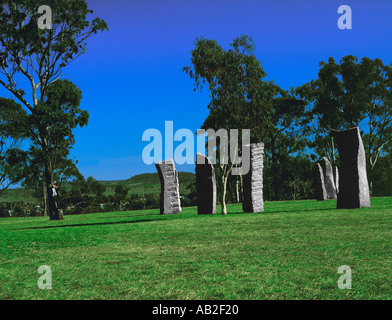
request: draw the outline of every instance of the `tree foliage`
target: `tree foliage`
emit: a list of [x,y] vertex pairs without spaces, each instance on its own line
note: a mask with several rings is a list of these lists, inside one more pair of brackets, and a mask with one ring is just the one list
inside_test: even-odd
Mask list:
[[318,78],[296,89],[296,94],[307,101],[309,107],[307,114],[312,124],[309,128],[315,142],[311,145],[319,157],[326,156],[334,165],[337,151],[331,133],[331,129],[340,130],[346,129],[356,126],[360,127],[364,142],[368,164],[370,185],[372,185],[372,172],[384,147],[392,139],[392,67],[384,64],[380,59],[371,59],[364,57],[359,61],[357,57],[349,55],[342,58],[339,65],[333,58],[329,58],[328,63],[320,62]]
[[[71,130],[79,126],[87,125],[88,113],[79,109],[81,93],[72,82],[61,80],[63,69],[86,51],[87,40],[99,31],[108,30],[106,22],[98,18],[89,21],[87,16],[92,13],[85,0],[7,0],[0,2],[0,84],[20,101],[28,115],[28,136],[32,144],[29,155],[35,157],[29,160],[35,163],[36,173],[41,172],[44,183],[43,189],[48,201],[50,219],[59,219],[51,195],[50,185],[53,181],[55,171],[66,157],[75,140]],[[38,28],[37,24],[40,14],[37,9],[42,5],[50,6],[52,13],[52,28]]]
[[21,149],[22,142],[26,135],[26,127],[24,122],[26,121],[26,113],[21,106],[21,105],[12,100],[3,98],[0,97],[0,193],[8,188],[12,184],[18,183],[23,177],[23,165],[26,154]]
[[[264,142],[267,168],[271,168],[273,191],[276,195],[271,198],[277,198],[280,185],[278,177],[282,168],[285,168],[289,155],[303,151],[307,141],[301,137],[306,120],[304,116],[304,102],[295,98],[292,94],[282,89],[271,81],[265,81],[266,74],[255,54],[255,46],[251,38],[247,36],[242,36],[234,39],[230,49],[226,51],[213,40],[197,39],[192,54],[192,66],[183,69],[194,81],[195,90],[207,86],[211,99],[208,106],[210,113],[201,128],[208,129],[250,129],[250,142]],[[222,178],[220,185],[221,203],[224,204],[225,183],[233,165],[230,161],[228,165],[216,165],[217,176]],[[239,190],[238,179],[229,179],[237,185],[233,189]],[[237,200],[240,193],[236,190]],[[237,147],[241,150],[240,143]]]
[[[255,47],[251,38],[245,35],[234,39],[228,50],[224,50],[215,40],[209,40],[204,38],[196,39],[191,59],[192,65],[183,69],[194,82],[194,88],[202,90],[205,85],[209,92],[211,100],[208,106],[210,113],[202,128],[215,130],[224,129],[249,129],[249,119],[253,116],[251,111],[255,110],[254,105],[262,106],[263,97],[263,79],[266,75],[254,53]],[[227,214],[226,205],[226,186],[229,175],[233,167],[233,159],[225,159],[221,156],[216,158],[221,160],[216,166],[218,178],[220,176],[222,214]],[[236,150],[242,146],[231,146]],[[218,151],[222,153],[221,146]]]

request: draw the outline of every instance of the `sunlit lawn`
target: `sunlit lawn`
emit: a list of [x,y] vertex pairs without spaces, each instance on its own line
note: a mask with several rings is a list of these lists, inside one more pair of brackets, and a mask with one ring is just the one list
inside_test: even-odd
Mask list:
[[[243,214],[240,205],[228,205],[229,215],[196,215],[196,208],[184,208],[182,214],[163,216],[158,214],[158,210],[153,210],[66,216],[64,221],[48,221],[47,217],[31,218],[0,218],[0,299],[356,299],[392,299],[392,261],[391,257],[392,229],[392,198],[372,198],[372,207],[354,210],[336,210],[336,200],[321,202],[313,201],[265,202],[265,213]],[[42,264],[52,268],[52,290],[41,290],[37,288],[38,269]],[[343,264],[352,268],[352,290],[340,290],[336,284],[340,276],[337,271]]]

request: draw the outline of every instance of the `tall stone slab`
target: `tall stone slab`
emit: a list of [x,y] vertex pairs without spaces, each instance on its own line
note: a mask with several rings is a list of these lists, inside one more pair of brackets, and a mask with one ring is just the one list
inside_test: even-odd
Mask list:
[[264,143],[254,143],[242,148],[250,148],[250,167],[249,171],[243,178],[243,210],[245,213],[258,212],[264,212],[263,187],[263,163],[264,147]]
[[365,152],[359,128],[355,127],[347,130],[339,131],[332,130],[332,134],[334,135],[337,145],[340,159],[339,178],[339,190],[337,202],[337,209],[369,207],[371,206],[369,188],[366,170],[366,161]]
[[197,198],[198,214],[216,214],[216,203],[217,193],[215,171],[213,165],[209,159],[205,156],[200,153],[197,153],[196,158],[196,164],[195,168],[196,176],[196,184]]
[[161,162],[155,164],[159,175],[161,186],[160,210],[160,214],[174,214],[182,212],[180,201],[179,185],[178,178],[178,174],[175,168],[174,161],[172,159]]
[[315,176],[316,184],[316,199],[319,201],[323,201],[327,199],[327,192],[325,187],[323,170],[320,164],[318,163],[316,163],[316,178]]
[[331,164],[328,159],[324,157],[323,159],[325,164],[326,171],[325,178],[325,185],[328,199],[336,199],[337,197],[335,182],[332,165]]
[[339,191],[339,174],[338,167],[335,167],[335,182],[336,192],[338,195]]

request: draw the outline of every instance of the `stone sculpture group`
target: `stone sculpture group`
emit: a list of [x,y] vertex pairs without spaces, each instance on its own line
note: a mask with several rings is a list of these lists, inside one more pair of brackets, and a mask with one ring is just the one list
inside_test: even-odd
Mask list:
[[329,199],[336,199],[338,192],[337,188],[338,182],[337,167],[335,167],[335,177],[334,175],[332,166],[328,159],[324,157],[323,159],[325,166],[326,172],[324,181],[323,167],[318,163],[316,163],[316,199],[319,201],[323,201]]
[[171,159],[155,164],[157,169],[161,184],[160,214],[174,214],[179,213],[182,211],[180,203],[180,196],[179,189],[178,174],[175,168],[174,161]]
[[338,149],[340,161],[340,169],[335,168],[335,176],[333,173],[333,169],[328,159],[323,158],[326,170],[325,183],[324,178],[323,171],[319,163],[316,164],[317,168],[316,177],[316,196],[317,200],[322,201],[328,199],[337,199],[337,209],[349,209],[367,207],[371,207],[369,189],[367,177],[365,151],[358,126],[350,129],[339,131],[332,130],[332,133],[336,141]]
[[[366,171],[366,162],[364,148],[358,127],[345,130],[332,132],[337,143],[340,160],[340,169],[333,167],[327,158],[323,158],[325,169],[325,180],[322,166],[316,162],[316,200],[321,201],[329,199],[337,199],[337,209],[370,207],[370,197]],[[243,203],[242,208],[245,213],[264,211],[263,188],[263,165],[264,143],[255,143],[245,147],[250,149],[250,170],[243,178]],[[216,213],[217,188],[214,167],[210,160],[199,152],[196,157],[196,186],[198,206],[198,214],[212,214]],[[155,163],[160,179],[161,185],[160,208],[160,214],[175,214],[181,212],[178,175],[173,159]]]
[[215,173],[214,168],[210,160],[205,156],[197,152],[196,159],[196,188],[198,203],[198,214],[212,214],[216,213],[216,203],[217,193]]
[[339,192],[337,202],[337,209],[371,207],[369,188],[366,169],[366,159],[364,147],[358,126],[350,129],[338,132],[337,130],[332,132],[336,140],[340,157],[340,163]]
[[263,165],[264,143],[259,143],[257,144],[251,144],[250,146],[246,146],[246,148],[250,148],[250,169],[248,173],[243,177],[243,204],[242,208],[245,213],[260,212],[264,212],[263,189]]

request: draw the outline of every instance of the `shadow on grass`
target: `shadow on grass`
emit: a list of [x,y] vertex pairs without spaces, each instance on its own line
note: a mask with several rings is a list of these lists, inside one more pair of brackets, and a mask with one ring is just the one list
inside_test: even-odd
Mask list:
[[157,216],[160,214],[158,213],[151,213],[145,214],[147,213],[133,214],[118,214],[113,213],[113,215],[109,216],[102,217],[98,217],[97,219],[120,218],[128,218],[142,216],[153,216],[151,215]]
[[265,211],[265,213],[285,213],[302,212],[320,211],[327,211],[336,210],[335,206],[334,208],[323,208],[305,209],[287,210],[282,211],[284,210],[269,211]]
[[141,220],[124,221],[110,222],[94,223],[78,224],[60,225],[52,226],[32,227],[23,228],[15,229],[16,230],[25,230],[44,229],[59,228],[74,227],[93,226],[106,225],[127,224],[139,223],[156,221],[160,220],[164,220],[162,219],[139,219]]
[[[113,217],[99,217],[102,218],[118,218],[123,217],[128,218],[140,216],[160,216],[165,217],[165,219],[161,218],[143,219],[127,221],[104,222],[92,223],[87,223],[60,225],[51,226],[33,227],[19,228],[13,230],[23,230],[46,229],[59,228],[74,227],[93,226],[106,225],[129,224],[158,221],[161,220],[169,220],[183,217],[180,215],[162,215],[155,213],[151,213],[149,214],[120,215],[113,215]],[[277,210],[271,211],[267,210],[263,212],[253,214],[265,214],[288,213],[301,212],[324,211],[329,211],[336,210],[336,208],[316,208],[314,209],[306,209],[284,210]],[[235,212],[229,212],[228,215],[244,215],[251,214],[253,213],[245,213],[241,211]],[[222,215],[217,212],[216,214],[208,215],[195,215],[200,217],[207,216],[217,216]]]
[[229,212],[228,215],[240,214],[244,215],[249,214],[266,214],[285,213],[306,212],[317,211],[327,211],[336,210],[336,208],[316,208],[314,209],[304,209],[286,210],[273,210],[275,211],[266,210],[262,212],[249,213],[245,213],[241,211],[233,212]]

